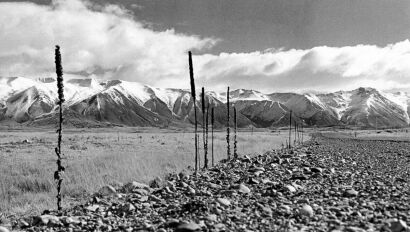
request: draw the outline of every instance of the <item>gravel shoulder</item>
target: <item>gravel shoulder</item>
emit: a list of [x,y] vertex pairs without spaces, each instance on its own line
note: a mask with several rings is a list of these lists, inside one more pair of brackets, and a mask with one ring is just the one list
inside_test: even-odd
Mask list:
[[276,150],[251,158],[245,156],[235,160],[223,161],[213,168],[199,173],[197,177],[188,172],[170,174],[166,180],[155,179],[149,186],[138,182],[132,182],[120,187],[105,186],[86,203],[59,213],[46,211],[44,215],[19,220],[12,223],[13,228],[25,231],[218,231],[388,231],[396,232],[409,231],[410,217],[410,143],[390,141],[370,141],[347,139],[327,138],[316,135],[306,145],[290,150]]

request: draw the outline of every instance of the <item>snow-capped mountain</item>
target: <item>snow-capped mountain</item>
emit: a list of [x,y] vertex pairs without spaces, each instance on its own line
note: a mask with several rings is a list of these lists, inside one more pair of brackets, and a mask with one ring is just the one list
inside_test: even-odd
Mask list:
[[[243,127],[251,126],[262,127],[271,127],[288,125],[290,113],[295,120],[308,126],[356,125],[366,127],[401,127],[409,125],[410,95],[404,92],[394,93],[384,93],[372,88],[359,88],[351,91],[341,91],[325,94],[274,93],[265,94],[255,90],[237,89],[230,92],[229,96],[231,104],[238,110],[238,126]],[[118,80],[101,81],[91,78],[73,78],[65,81],[64,86],[65,101],[64,106],[67,124],[71,121],[73,125],[86,126],[90,124],[97,125],[156,126],[185,126],[194,123],[194,104],[189,90],[157,88],[135,82],[130,82]],[[55,121],[57,96],[56,91],[56,80],[52,78],[40,78],[36,80],[22,77],[0,77],[0,122],[10,120],[31,125],[44,125],[51,124]],[[209,91],[205,95],[205,102],[209,109],[214,108],[216,126],[226,126],[226,92],[221,93]],[[198,120],[201,125],[203,117],[200,92],[197,91],[197,110]]]

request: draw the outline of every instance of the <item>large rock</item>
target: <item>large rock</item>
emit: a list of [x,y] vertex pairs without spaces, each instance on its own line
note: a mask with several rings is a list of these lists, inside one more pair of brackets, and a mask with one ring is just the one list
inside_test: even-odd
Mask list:
[[238,187],[238,192],[240,192],[246,194],[250,193],[251,191],[247,186],[243,184],[239,184]]
[[37,216],[33,218],[33,224],[36,225],[59,225],[60,223],[60,221],[58,217],[53,215],[40,215],[42,216]]
[[80,224],[80,219],[79,221],[78,217],[63,217],[60,219],[63,224],[68,225],[76,224]]
[[217,215],[215,214],[210,214],[206,216],[206,219],[209,221],[217,221]]
[[0,226],[0,232],[9,232],[9,230],[5,227]]
[[121,208],[121,210],[125,213],[130,213],[134,211],[136,209],[134,205],[130,203],[125,203]]
[[115,188],[110,185],[105,185],[107,186],[102,187],[98,192],[99,195],[104,196],[108,196],[115,195],[117,192]]
[[224,198],[217,198],[217,202],[226,207],[230,205],[231,204],[229,200]]
[[399,232],[410,231],[410,229],[407,225],[406,222],[405,222],[401,220],[397,220],[399,221],[394,221],[390,222],[390,230],[393,232]]
[[189,186],[187,188],[188,193],[192,195],[195,195],[196,193],[195,189]]
[[123,190],[127,193],[132,192],[137,189],[141,189],[150,190],[150,187],[146,184],[134,181],[129,183],[128,183],[123,186]]
[[287,185],[283,188],[285,188],[285,190],[291,193],[295,193],[297,191],[295,187],[291,185]]
[[299,211],[300,214],[308,217],[312,217],[314,214],[313,208],[309,205],[306,204],[302,206]]
[[94,212],[98,209],[100,208],[100,206],[96,204],[92,205],[90,205],[84,208],[86,209],[86,210]]
[[190,223],[183,223],[178,226],[175,231],[178,232],[187,232],[198,231],[202,228],[199,225],[193,222],[188,222]]
[[344,196],[349,197],[354,197],[358,196],[359,193],[357,193],[359,192],[353,189],[349,189],[345,191]]
[[163,183],[163,181],[160,177],[156,177],[155,179],[150,182],[149,187],[154,188],[158,188],[162,187]]
[[315,173],[322,173],[323,171],[323,169],[319,167],[312,167],[310,170]]

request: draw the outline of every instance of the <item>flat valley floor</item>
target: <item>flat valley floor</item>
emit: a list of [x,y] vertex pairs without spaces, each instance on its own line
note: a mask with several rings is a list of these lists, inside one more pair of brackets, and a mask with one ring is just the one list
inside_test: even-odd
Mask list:
[[312,140],[297,148],[271,151],[258,155],[222,161],[212,168],[199,172],[196,177],[187,172],[171,175],[164,181],[150,187],[142,183],[133,182],[114,188],[107,186],[101,189],[95,197],[90,197],[86,203],[72,208],[68,208],[59,213],[52,211],[45,215],[25,219],[25,223],[15,223],[23,225],[23,229],[31,231],[175,231],[285,231],[356,232],[375,231],[398,232],[409,231],[410,219],[410,145],[405,131],[376,132],[372,131],[359,131],[356,137],[348,131],[324,131],[312,135]]
[[[63,131],[63,138],[62,149],[64,156],[63,164],[66,168],[62,188],[64,207],[77,204],[104,185],[119,186],[130,181],[138,181],[146,183],[156,177],[163,178],[166,174],[180,171],[190,166],[194,168],[194,134],[181,129],[133,128],[111,128],[109,129],[68,129]],[[9,216],[32,215],[40,213],[46,209],[55,208],[56,187],[53,178],[53,174],[56,169],[56,156],[53,150],[56,146],[57,134],[51,130],[26,129],[12,130],[8,129],[0,132],[0,219],[2,214]],[[287,138],[288,131],[273,131],[268,130],[258,131],[238,131],[238,151],[239,155],[250,154],[259,154],[274,149],[280,148]],[[226,130],[217,130],[214,137],[214,151],[215,163],[226,157]],[[199,148],[203,147],[202,133],[199,129]],[[211,163],[211,139],[209,130],[209,159]],[[231,128],[231,149],[233,152],[233,133]],[[203,166],[203,149],[199,153]],[[307,132],[304,139],[308,139]]]
[[[64,136],[65,162],[67,169],[64,181],[64,206],[63,217],[53,217],[53,223],[48,223],[53,216],[43,216],[32,219],[25,217],[25,226],[35,231],[43,231],[49,226],[58,231],[71,228],[77,230],[117,230],[206,231],[358,231],[407,231],[410,221],[410,137],[407,129],[395,130],[363,131],[341,130],[308,130],[314,137],[304,145],[291,150],[271,150],[280,146],[288,137],[287,131],[238,132],[238,150],[241,155],[239,159],[220,163],[206,171],[201,171],[197,178],[191,176],[189,171],[182,176],[175,174],[193,164],[193,136],[191,132],[151,129],[125,129],[117,131],[102,129],[93,131],[65,131]],[[38,215],[42,210],[54,208],[54,184],[51,176],[55,168],[55,133],[50,131],[7,131],[0,136],[0,167],[2,171],[0,180],[1,212],[15,219],[23,215]],[[215,162],[226,157],[226,131],[219,131],[215,137]],[[119,195],[102,195],[97,200],[90,195],[107,184],[114,186]],[[152,188],[137,183],[125,184],[131,181],[147,182],[156,177],[162,177],[173,172],[160,185]],[[251,154],[249,159],[242,154]]]

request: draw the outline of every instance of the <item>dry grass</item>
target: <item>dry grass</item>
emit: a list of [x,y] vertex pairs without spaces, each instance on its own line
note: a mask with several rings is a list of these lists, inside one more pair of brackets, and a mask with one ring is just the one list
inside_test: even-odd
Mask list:
[[[62,151],[65,155],[64,164],[67,167],[62,187],[63,199],[63,207],[76,203],[105,184],[119,184],[134,180],[146,182],[157,176],[162,176],[170,172],[178,172],[190,165],[194,165],[194,134],[190,133],[154,130],[140,131],[133,129],[118,131],[111,129],[111,131],[102,130],[86,131],[64,131]],[[53,180],[56,158],[54,153],[55,141],[55,131],[27,132],[19,132],[2,132],[0,139],[0,204],[0,212],[9,215],[15,214],[24,215],[38,213],[45,209],[55,208],[55,184]],[[266,131],[253,133],[243,132],[238,132],[238,154],[260,153],[275,148],[279,148],[288,134],[284,132],[280,134]],[[219,160],[226,157],[226,147],[225,132],[216,132],[215,137],[215,159]],[[203,153],[201,149],[200,154],[203,160]],[[24,142],[27,138],[28,142]]]
[[383,140],[406,141],[410,141],[410,128],[403,128],[401,129],[394,129],[372,130],[345,130],[327,131],[321,132],[325,137],[334,138],[350,138],[362,140]]

